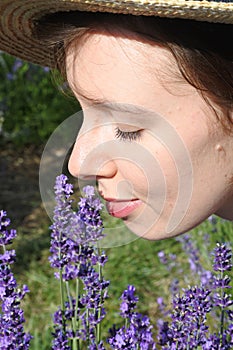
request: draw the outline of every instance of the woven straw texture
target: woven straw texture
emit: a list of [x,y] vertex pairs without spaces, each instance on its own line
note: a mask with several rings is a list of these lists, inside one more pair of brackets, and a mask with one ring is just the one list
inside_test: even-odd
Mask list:
[[0,0],[0,50],[4,51],[21,58],[45,66],[53,66],[53,48],[48,49],[44,47],[43,43],[33,38],[32,31],[35,21],[46,14],[61,11],[82,11],[120,13],[127,14],[176,18],[194,19],[200,21],[215,22],[233,24],[233,2],[228,0],[222,1],[176,0]]

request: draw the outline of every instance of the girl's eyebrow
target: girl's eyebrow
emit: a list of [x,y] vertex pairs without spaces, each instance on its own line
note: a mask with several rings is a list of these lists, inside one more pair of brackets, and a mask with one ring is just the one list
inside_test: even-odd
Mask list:
[[110,100],[102,98],[96,98],[89,95],[82,90],[76,88],[76,92],[78,96],[87,101],[93,106],[98,106],[101,108],[105,108],[119,112],[129,113],[136,114],[145,114],[143,115],[153,112],[141,106],[137,106],[129,103],[125,103],[117,102]]
[[108,109],[113,111],[120,112],[129,113],[139,115],[151,114],[153,112],[141,106],[134,105],[129,103],[125,103],[117,102],[106,99],[93,98],[82,95],[82,99],[83,98],[89,102],[90,102],[92,106],[96,106],[96,107]]
[[145,114],[143,115],[150,113],[152,113],[151,112],[143,107],[134,105],[129,103],[119,103],[106,100],[101,103],[100,104],[101,107],[109,109],[120,112],[135,114],[140,114],[138,115]]

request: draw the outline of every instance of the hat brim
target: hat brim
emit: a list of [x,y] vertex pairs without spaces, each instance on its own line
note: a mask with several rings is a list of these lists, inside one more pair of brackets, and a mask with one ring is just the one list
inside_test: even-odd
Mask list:
[[44,66],[53,67],[53,48],[48,48],[40,41],[33,37],[32,32],[36,21],[45,15],[62,11],[79,11],[102,12],[164,17],[189,19],[212,22],[233,24],[233,3],[228,0],[220,1],[176,0],[78,0],[1,0],[0,9],[0,50],[4,51],[25,60]]

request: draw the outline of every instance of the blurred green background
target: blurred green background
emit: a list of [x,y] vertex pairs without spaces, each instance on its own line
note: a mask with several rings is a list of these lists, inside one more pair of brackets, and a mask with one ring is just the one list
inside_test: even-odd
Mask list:
[[[59,304],[59,286],[48,263],[50,236],[49,226],[51,223],[41,203],[38,181],[40,158],[47,140],[56,127],[66,118],[79,110],[79,105],[70,95],[65,84],[56,72],[51,73],[47,67],[42,68],[19,60],[0,52],[0,145],[1,149],[0,170],[1,193],[0,198],[0,209],[7,210],[9,216],[12,220],[12,226],[18,229],[18,235],[14,244],[17,254],[17,262],[14,269],[19,285],[26,283],[31,291],[25,298],[23,304],[26,320],[26,330],[30,331],[34,337],[30,349],[37,350],[50,349],[52,325],[52,315]],[[178,278],[182,287],[196,283],[196,276],[191,272],[187,256],[181,245],[176,239],[172,239],[156,242],[152,242],[135,238],[134,242],[119,247],[107,249],[109,260],[105,269],[105,275],[111,282],[107,304],[107,316],[104,322],[104,335],[112,324],[119,322],[118,310],[119,306],[119,297],[128,284],[134,284],[140,298],[139,311],[149,315],[156,331],[156,321],[161,317],[157,302],[157,298],[162,296],[169,305],[170,295],[169,286],[172,279]],[[192,239],[199,252],[200,259],[204,267],[211,270],[211,257],[210,252],[217,241],[224,242],[233,242],[233,232],[232,223],[217,219],[213,222],[208,220],[191,232]],[[168,254],[176,254],[176,266],[170,273],[165,265],[161,264],[157,255],[161,250]],[[119,221],[106,215],[104,219],[107,227],[116,227],[119,234],[129,234]],[[208,245],[206,238],[206,232],[210,235]]]

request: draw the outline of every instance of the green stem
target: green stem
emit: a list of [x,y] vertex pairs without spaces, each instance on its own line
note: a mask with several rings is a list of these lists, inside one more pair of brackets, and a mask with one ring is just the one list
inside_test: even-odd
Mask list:
[[[80,292],[80,280],[77,276],[76,281],[76,286],[75,299],[76,301],[74,313],[75,326],[74,329],[76,335],[77,331],[80,331],[80,323],[78,317],[78,308]],[[77,345],[78,349],[76,350],[80,350],[80,341],[78,336],[77,341]],[[81,245],[79,245],[79,249],[78,254],[79,256],[81,253]],[[79,262],[77,266],[78,272],[80,269],[80,263]]]
[[[72,340],[73,346],[73,350],[78,350],[78,346],[77,341],[78,339],[76,337],[76,326],[75,317],[72,317],[72,327],[74,335],[74,338]],[[66,281],[66,289],[67,295],[69,302],[70,308],[72,311],[73,307],[72,298],[70,292],[69,283],[70,282]]]
[[59,270],[59,277],[60,275],[59,281],[60,291],[61,305],[62,317],[63,331],[65,331],[65,320],[64,316],[65,306],[64,290],[64,286],[62,276],[62,270]]
[[127,329],[129,325],[129,321],[127,317],[125,320],[125,328]]
[[[65,304],[64,289],[63,276],[62,278],[63,272],[63,268],[59,269],[59,284],[60,290],[61,308],[62,316],[63,332],[65,332],[65,329],[66,327],[64,314],[65,310]],[[59,260],[60,262],[61,260],[61,248],[59,248],[58,256]],[[62,234],[60,231],[59,238],[59,242],[61,242]]]
[[[101,324],[102,323],[98,322],[97,327],[97,345],[98,345],[101,339]],[[98,265],[99,281],[102,281],[102,267],[100,263]],[[98,311],[98,319],[100,318],[101,314],[101,306],[99,306]],[[98,254],[100,257],[100,248],[98,248]],[[102,303],[102,294],[100,299],[101,301]]]
[[[224,317],[225,312],[223,307],[221,307],[220,322],[220,348],[222,348],[223,342],[224,325]],[[221,296],[221,301],[223,298],[223,296],[224,292],[222,287],[220,292]],[[222,280],[224,276],[223,271],[221,271],[220,274],[220,279]]]
[[[75,323],[75,333],[76,333],[78,329],[79,332],[79,327],[78,312],[79,295],[80,293],[80,281],[78,277],[76,280],[76,302],[74,315]],[[79,338],[77,341],[78,350],[80,349],[80,347]],[[78,266],[78,270],[80,267],[81,266]]]
[[87,345],[89,346],[90,345],[90,341],[89,326],[89,309],[87,309],[86,312],[86,316],[87,330]]
[[222,307],[220,319],[221,324],[220,322],[221,326],[220,331],[220,345],[222,349],[223,341],[224,325],[224,320],[225,312],[223,308]]

